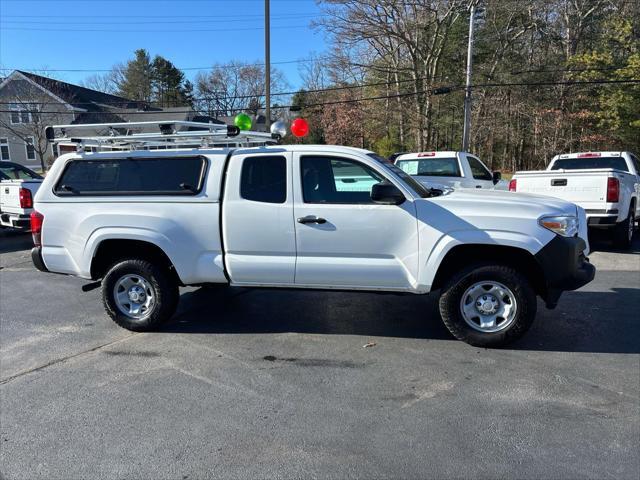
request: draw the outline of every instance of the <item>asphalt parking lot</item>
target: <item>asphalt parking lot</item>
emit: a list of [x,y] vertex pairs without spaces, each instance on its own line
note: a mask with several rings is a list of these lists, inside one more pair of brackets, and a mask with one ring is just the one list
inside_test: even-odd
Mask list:
[[119,328],[103,314],[99,291],[81,293],[82,280],[35,271],[29,259],[30,236],[0,232],[0,472],[5,479],[56,479],[341,478],[639,478],[640,467],[640,238],[631,253],[614,253],[604,241],[590,257],[598,269],[595,281],[578,291],[565,294],[556,310],[548,312],[541,303],[537,322],[524,339],[507,349],[482,350],[451,339],[437,315],[435,298],[355,293],[226,289],[184,289],[178,314],[160,333],[134,334]]

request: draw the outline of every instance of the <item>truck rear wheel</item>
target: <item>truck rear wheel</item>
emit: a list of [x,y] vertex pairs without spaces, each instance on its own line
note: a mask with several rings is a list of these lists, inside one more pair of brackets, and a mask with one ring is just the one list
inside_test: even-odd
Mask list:
[[613,240],[616,247],[622,249],[628,249],[631,247],[633,234],[635,229],[635,212],[632,205],[625,221],[619,223],[614,227],[613,236]]
[[102,294],[104,307],[109,316],[120,326],[126,329],[139,332],[152,331],[171,318],[177,306],[179,298],[179,290],[176,280],[167,269],[153,264],[146,260],[134,259],[128,259],[115,264],[104,277],[102,283]]
[[535,317],[537,308],[536,295],[528,279],[511,267],[498,265],[476,265],[465,270],[451,278],[444,286],[439,302],[440,313],[444,323],[453,336],[474,346],[487,347],[498,347],[506,345],[520,337],[529,329]]

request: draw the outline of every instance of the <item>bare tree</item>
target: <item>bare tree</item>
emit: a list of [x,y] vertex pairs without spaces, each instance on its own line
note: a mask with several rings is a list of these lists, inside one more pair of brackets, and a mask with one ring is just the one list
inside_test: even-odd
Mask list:
[[[211,71],[206,73],[200,72],[195,78],[196,90],[196,108],[201,111],[211,116],[230,116],[240,111],[246,110],[256,114],[257,110],[263,108],[265,99],[264,66],[255,64],[249,64],[235,61],[228,64],[215,64]],[[272,68],[271,75],[271,89],[275,92],[284,90],[288,85],[283,75],[279,70]]]
[[391,68],[380,65],[379,69],[407,73],[412,80],[414,115],[417,145],[421,149],[431,142],[429,125],[432,117],[432,104],[429,92],[436,83],[441,59],[450,31],[468,6],[469,0],[414,0],[410,2],[399,0],[325,0],[324,12],[328,16],[317,23],[332,34],[336,42],[355,48],[367,48],[373,51],[377,57],[392,59],[401,49],[403,60],[403,66],[395,65]]

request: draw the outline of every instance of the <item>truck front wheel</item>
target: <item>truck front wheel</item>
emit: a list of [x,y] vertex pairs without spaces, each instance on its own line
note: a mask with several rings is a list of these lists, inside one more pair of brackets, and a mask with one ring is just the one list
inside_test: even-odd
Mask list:
[[529,329],[535,317],[537,308],[536,295],[528,279],[511,267],[498,265],[477,265],[467,269],[452,277],[444,286],[439,302],[440,313],[444,323],[453,336],[474,346],[487,347],[498,347],[506,345],[520,337]]
[[128,330],[141,332],[153,330],[173,316],[179,299],[179,289],[174,277],[167,269],[153,264],[146,260],[130,259],[119,262],[112,267],[102,280],[102,294],[104,307],[109,316],[120,326]]

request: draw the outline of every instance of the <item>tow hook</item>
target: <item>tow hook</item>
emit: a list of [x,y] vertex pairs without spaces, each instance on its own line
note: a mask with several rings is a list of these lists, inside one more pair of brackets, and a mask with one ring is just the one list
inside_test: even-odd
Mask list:
[[83,292],[89,292],[96,289],[100,287],[101,283],[100,281],[96,281],[83,285],[81,288]]

